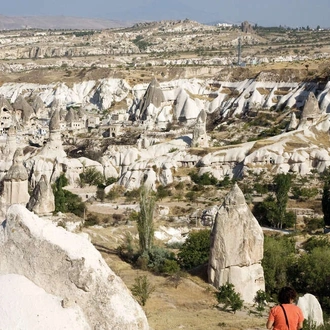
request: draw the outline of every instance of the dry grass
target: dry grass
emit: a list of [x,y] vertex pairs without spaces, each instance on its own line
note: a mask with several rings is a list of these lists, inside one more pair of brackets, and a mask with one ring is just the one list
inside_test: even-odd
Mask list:
[[84,231],[86,231],[91,235],[93,243],[100,248],[102,256],[110,267],[124,282],[128,288],[131,288],[136,277],[142,275],[146,275],[151,283],[155,286],[155,290],[147,302],[144,308],[151,329],[156,330],[169,330],[180,329],[203,330],[207,329],[211,330],[226,329],[224,330],[251,329],[264,329],[266,318],[266,313],[261,317],[249,313],[249,310],[254,310],[251,306],[239,311],[235,314],[228,312],[223,312],[216,307],[217,302],[214,295],[215,289],[198,276],[189,275],[185,278],[182,278],[181,284],[176,288],[167,281],[166,277],[161,276],[157,276],[151,273],[135,269],[129,264],[122,261],[114,252],[116,245],[121,241],[127,228],[123,226],[115,228],[85,228]]

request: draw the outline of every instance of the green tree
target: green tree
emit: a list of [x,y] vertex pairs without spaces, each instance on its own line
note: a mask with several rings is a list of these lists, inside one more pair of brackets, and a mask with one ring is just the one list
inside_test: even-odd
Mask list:
[[291,176],[288,174],[279,174],[274,177],[275,188],[275,192],[277,204],[278,216],[277,228],[282,228],[283,224],[285,224],[286,214],[286,208],[288,200],[288,193],[290,189],[291,185]]
[[329,311],[330,309],[330,266],[329,262],[330,254],[330,248],[323,246],[321,247],[316,247],[309,252],[301,256],[293,266],[294,268],[294,274],[293,279],[296,281],[292,283],[298,292],[308,292],[315,295],[319,300],[323,309]]
[[210,249],[210,229],[202,229],[204,230],[190,232],[188,237],[181,247],[178,254],[178,258],[179,262],[183,268],[188,269],[192,269],[192,268],[203,264],[208,262]]
[[295,252],[295,247],[294,243],[292,239],[285,236],[271,237],[265,236],[264,243],[264,256],[262,261],[262,265],[264,270],[264,274],[266,287],[266,292],[271,296],[277,294],[280,288],[288,284],[288,267],[292,262],[294,258]]
[[155,206],[155,199],[153,195],[149,189],[143,186],[140,192],[140,209],[137,220],[137,225],[139,240],[140,249],[142,253],[147,252],[153,247],[154,229],[154,225],[153,221]]
[[63,188],[69,183],[63,172],[55,182],[52,187],[54,195],[55,201],[55,213],[60,212],[66,213],[70,212],[82,217],[84,212],[85,206],[80,197],[64,189]]
[[258,222],[262,225],[270,226],[274,226],[277,222],[277,205],[274,197],[270,195],[269,195],[260,203],[255,204],[254,208],[253,209],[253,213],[258,220]]

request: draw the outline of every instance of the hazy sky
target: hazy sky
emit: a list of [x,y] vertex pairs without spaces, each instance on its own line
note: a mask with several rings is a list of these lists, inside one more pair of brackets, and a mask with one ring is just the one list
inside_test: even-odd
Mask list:
[[22,16],[57,15],[125,20],[152,20],[188,18],[205,23],[217,21],[235,23],[239,23],[246,20],[263,26],[274,26],[285,25],[293,27],[306,26],[315,27],[319,25],[323,27],[330,27],[330,0],[205,0],[54,0],[11,0],[7,1],[1,1],[0,14],[10,16]]

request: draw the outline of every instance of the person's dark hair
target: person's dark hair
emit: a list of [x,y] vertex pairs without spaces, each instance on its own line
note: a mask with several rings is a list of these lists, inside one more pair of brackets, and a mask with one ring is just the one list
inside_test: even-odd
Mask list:
[[289,287],[283,287],[279,292],[278,296],[278,300],[280,304],[287,304],[291,302],[291,300],[296,300],[297,296],[297,293],[293,288]]

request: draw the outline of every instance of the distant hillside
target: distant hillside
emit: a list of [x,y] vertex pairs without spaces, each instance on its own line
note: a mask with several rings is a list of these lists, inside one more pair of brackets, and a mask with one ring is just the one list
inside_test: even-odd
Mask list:
[[8,16],[0,15],[0,30],[22,29],[27,28],[52,29],[104,29],[111,28],[128,27],[134,24],[135,22],[124,21],[116,20],[112,20],[93,18],[72,17],[66,16]]

